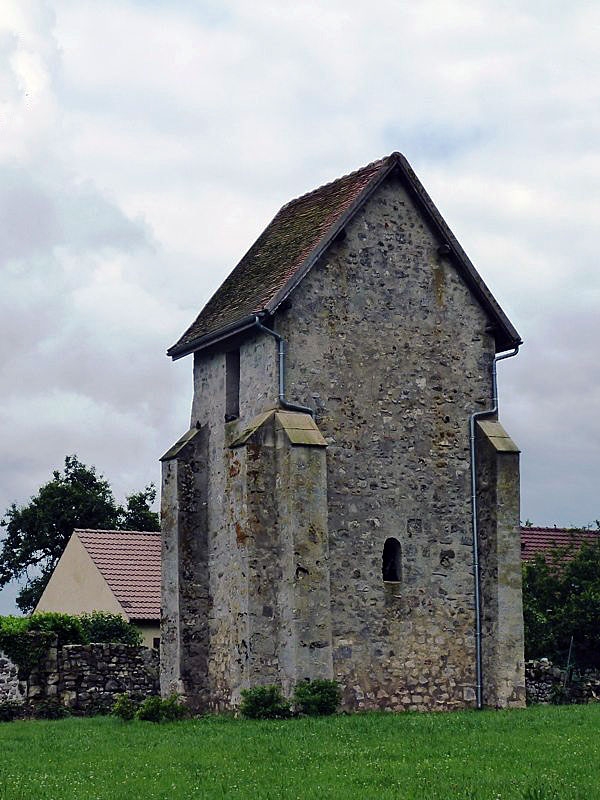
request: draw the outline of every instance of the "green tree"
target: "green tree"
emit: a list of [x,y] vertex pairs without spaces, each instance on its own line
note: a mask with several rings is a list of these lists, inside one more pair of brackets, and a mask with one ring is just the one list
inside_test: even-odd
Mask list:
[[127,496],[125,509],[121,509],[119,527],[124,530],[139,531],[156,531],[160,530],[160,524],[159,515],[155,512],[151,510],[151,506],[154,502],[156,498],[156,489],[152,483],[143,490]]
[[28,504],[20,507],[13,503],[6,512],[0,524],[6,529],[0,552],[0,589],[14,579],[25,580],[16,602],[23,612],[29,612],[35,607],[74,529],[81,528],[159,530],[158,515],[149,508],[157,493],[152,483],[143,491],[129,495],[125,509],[116,504],[110,485],[93,467],[88,467],[79,461],[76,455],[65,457],[64,472],[54,470],[52,480],[42,486]]
[[563,666],[566,662],[571,640],[573,636],[572,658],[579,667],[600,667],[600,538],[595,542],[585,542],[577,551],[570,548],[553,550],[546,559],[538,555],[534,561],[524,566],[523,583],[523,599],[525,630],[525,649],[527,658],[547,657]]

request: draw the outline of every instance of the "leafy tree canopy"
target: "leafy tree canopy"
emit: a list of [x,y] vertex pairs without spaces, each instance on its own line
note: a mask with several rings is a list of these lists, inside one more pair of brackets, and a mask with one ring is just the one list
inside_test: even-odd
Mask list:
[[587,542],[575,551],[571,548],[556,549],[545,558],[539,554],[534,561],[524,565],[523,582],[523,597],[526,658],[548,657],[558,665],[566,666],[572,636],[573,644],[571,659],[581,668],[600,667],[600,536],[596,542]]
[[110,485],[93,467],[88,467],[79,461],[76,455],[66,456],[63,473],[54,470],[52,480],[43,485],[26,506],[18,507],[15,503],[10,506],[0,524],[6,529],[0,552],[0,588],[15,579],[25,579],[24,585],[17,597],[17,603],[22,612],[31,612],[36,605],[74,529],[83,528],[138,530],[160,530],[159,517],[151,508],[156,496],[155,486],[151,484],[141,491],[127,497],[125,507],[116,504]]

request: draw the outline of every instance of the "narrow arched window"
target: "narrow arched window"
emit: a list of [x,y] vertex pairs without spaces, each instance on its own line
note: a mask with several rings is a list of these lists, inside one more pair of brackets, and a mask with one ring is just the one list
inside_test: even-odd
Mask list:
[[384,545],[382,563],[382,574],[384,582],[401,582],[402,578],[402,571],[401,548],[400,542],[395,538],[391,537],[386,540]]

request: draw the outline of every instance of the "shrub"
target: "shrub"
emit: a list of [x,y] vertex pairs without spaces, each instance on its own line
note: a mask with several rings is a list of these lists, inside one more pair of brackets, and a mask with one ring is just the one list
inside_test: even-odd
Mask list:
[[185,718],[188,714],[188,709],[181,701],[177,694],[173,694],[161,702],[161,721],[177,721]]
[[145,699],[138,708],[135,715],[138,720],[154,722],[154,723],[167,722],[180,720],[187,716],[187,709],[176,694],[171,694],[167,699],[163,700],[157,696],[152,696]]
[[80,619],[81,627],[87,642],[121,643],[133,645],[140,645],[142,641],[141,633],[137,627],[124,619],[121,615],[97,611],[81,615]]
[[283,719],[291,716],[290,704],[282,695],[280,688],[275,685],[267,685],[244,690],[241,691],[242,699],[240,707],[241,714],[245,717],[251,719]]
[[86,644],[92,642],[111,642],[140,645],[142,640],[138,629],[119,615],[95,611],[89,614],[78,616],[55,612],[34,613],[31,617],[0,616],[0,649],[19,667],[19,676],[22,680],[28,678],[32,670],[43,661],[55,637],[59,647],[70,644]]
[[38,702],[31,706],[32,713],[35,718],[40,719],[52,720],[61,719],[70,716],[69,710],[58,701],[60,700],[53,698],[47,698]]
[[23,715],[23,705],[13,701],[6,701],[4,702],[0,702],[0,722],[9,722]]
[[60,647],[66,644],[86,644],[86,639],[85,634],[82,628],[80,619],[76,616],[64,613],[54,612],[42,612],[34,614],[29,618],[28,630],[48,633],[56,636]]
[[135,717],[138,704],[126,693],[116,695],[116,699],[111,711],[112,715],[117,717],[124,721],[131,721]]
[[336,681],[330,680],[308,680],[297,685],[294,692],[294,704],[298,712],[309,716],[328,715],[335,713],[341,701],[341,691]]
[[23,680],[27,679],[32,670],[42,662],[46,655],[54,637],[52,632],[43,630],[31,631],[30,627],[31,619],[22,617],[6,616],[0,618],[0,648],[17,666],[19,670],[19,678]]
[[27,679],[32,670],[46,657],[49,647],[56,636],[59,645],[85,642],[85,637],[78,618],[71,615],[52,612],[45,612],[26,617],[6,616],[0,618],[0,647],[19,668],[19,678]]
[[527,659],[545,657],[564,667],[570,657],[570,663],[576,665],[578,669],[600,668],[600,536],[596,542],[583,544],[577,550],[572,547],[553,550],[544,558],[539,554],[533,562],[525,564],[523,570],[523,603],[525,630],[525,654]]
[[144,700],[139,707],[136,713],[136,719],[143,721],[148,721],[158,723],[161,721],[161,708],[162,702],[160,697],[156,696],[151,696]]

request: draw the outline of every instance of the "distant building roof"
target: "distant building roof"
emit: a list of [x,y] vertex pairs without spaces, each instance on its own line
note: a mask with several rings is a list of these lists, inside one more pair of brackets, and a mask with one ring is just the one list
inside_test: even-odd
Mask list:
[[600,531],[576,529],[565,529],[550,527],[521,527],[521,553],[523,561],[532,561],[538,553],[543,555],[554,549],[572,547],[577,550],[584,542],[594,543],[599,540]]
[[74,533],[79,539],[117,599],[131,620],[145,620],[160,619],[161,595],[161,538],[158,532],[75,529]]
[[521,342],[519,335],[503,312],[445,222],[405,158],[396,152],[316,189],[284,205],[181,337],[167,352],[175,359],[252,327],[254,315],[273,315],[384,179],[394,171],[399,174],[407,190],[426,218],[462,275],[494,323],[497,350],[507,349]]

